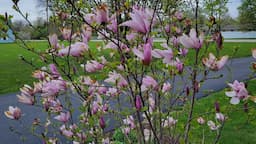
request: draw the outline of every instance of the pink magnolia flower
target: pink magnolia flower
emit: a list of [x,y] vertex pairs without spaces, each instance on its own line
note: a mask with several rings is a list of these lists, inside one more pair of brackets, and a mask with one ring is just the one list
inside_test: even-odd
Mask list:
[[114,14],[110,17],[109,21],[109,25],[108,23],[107,28],[115,33],[117,32],[118,27],[117,23],[116,14]]
[[28,85],[24,85],[24,87],[20,88],[21,93],[19,96],[19,94],[17,95],[19,103],[20,102],[26,104],[33,105],[35,101],[34,98],[34,89],[32,88]]
[[63,80],[52,80],[48,82],[47,82],[42,85],[42,96],[55,96],[61,91],[65,91],[67,86],[66,87],[66,82]]
[[197,118],[197,122],[202,125],[203,123],[204,125],[205,121],[202,117],[198,117],[200,118]]
[[177,122],[179,120],[175,120],[173,117],[169,117],[169,115],[166,119],[165,121],[164,119],[163,126],[164,127],[170,127],[174,126]]
[[163,58],[163,63],[166,63],[167,64],[172,62],[173,60],[173,52],[171,48],[165,43],[161,44],[162,47],[166,49],[167,50],[154,49],[152,52],[152,56],[156,58]]
[[126,135],[128,135],[130,133],[131,129],[130,127],[123,127],[125,128],[121,128],[122,132]]
[[64,28],[61,30],[62,36],[65,40],[70,40],[72,36],[71,33],[71,29],[65,28]]
[[109,105],[108,104],[104,104],[102,107],[102,111],[105,112],[107,112],[109,109]]
[[170,33],[170,25],[168,23],[164,28],[166,33]]
[[110,83],[117,84],[117,86],[122,87],[124,87],[128,85],[128,84],[124,77],[120,74],[114,71],[112,72],[110,72],[107,79],[103,80],[106,82]]
[[124,66],[120,64],[120,65],[117,66],[117,69],[121,71],[124,71]]
[[99,5],[96,9],[96,20],[98,24],[103,23],[104,23],[108,22],[108,18],[109,20],[108,15],[108,8],[106,4],[103,4]]
[[58,71],[56,66],[54,65],[56,64],[50,64],[49,67],[50,71],[53,76],[58,78],[59,76],[60,78],[60,73]]
[[191,29],[189,35],[190,36],[188,36],[184,34],[179,39],[181,44],[186,48],[191,48],[200,49],[202,47],[203,43],[204,36],[201,34],[198,39],[197,36],[195,29]]
[[176,11],[174,15],[178,20],[182,20],[183,18],[183,13],[179,11]]
[[127,117],[127,118],[123,120],[123,123],[128,126],[132,129],[134,129],[136,127],[135,124],[134,119],[132,115],[128,116]]
[[177,60],[173,60],[167,63],[168,64],[172,66],[175,66],[178,71],[179,74],[180,72],[180,75],[183,71],[184,65],[182,61],[180,61],[180,60],[177,56],[176,59]]
[[86,71],[89,72],[95,72],[103,69],[104,65],[94,60],[90,60],[92,61],[87,61],[87,63],[85,67]]
[[255,58],[256,60],[256,48],[255,48],[253,49],[252,50],[252,54],[253,58]]
[[81,37],[82,36],[83,43],[86,43],[86,45],[89,41],[91,37],[92,33],[92,28],[90,26],[86,25],[83,26]]
[[32,105],[35,103],[35,99],[34,96],[29,96],[22,94],[21,95],[17,95],[18,99],[18,101],[25,104]]
[[[146,8],[147,9],[140,8],[142,9],[138,9],[134,7],[132,13],[130,13],[130,16],[132,19],[125,22],[120,25],[123,26],[127,26],[134,30],[135,31],[140,32],[144,34],[148,33],[150,30],[150,26],[153,15],[153,10]],[[155,24],[155,18],[153,18],[152,26],[153,25]]]
[[142,82],[142,86],[141,87],[142,91],[144,91],[151,88],[156,89],[157,89],[158,85],[157,81],[151,77],[149,76],[147,76],[143,78]]
[[106,94],[107,90],[108,90],[107,87],[106,88],[103,84],[102,86],[98,87],[98,89],[97,89],[99,94]]
[[34,93],[41,93],[42,91],[42,82],[36,82],[38,83],[35,82],[33,83],[34,87]]
[[65,48],[63,48],[59,50],[57,55],[60,56],[67,56],[69,54],[74,57],[80,57],[84,55],[82,54],[86,51],[88,51],[88,45],[82,42],[75,42],[77,43],[70,45],[72,46],[68,46]]
[[69,129],[67,129],[65,125],[62,125],[60,128],[61,134],[65,136],[70,138],[71,137],[75,134]]
[[116,88],[109,88],[106,94],[109,96],[117,96],[119,92],[118,91]]
[[34,92],[33,88],[26,84],[21,88],[20,89],[21,93],[25,94],[23,95],[33,96],[34,94],[33,90]]
[[115,39],[112,40],[115,42],[110,42],[106,44],[105,48],[115,49],[116,50],[120,49],[124,51],[125,52],[129,52],[130,50],[127,45]]
[[96,82],[89,77],[89,76],[82,76],[81,78],[81,82],[86,85],[92,85]]
[[18,120],[21,116],[21,112],[20,108],[11,106],[10,105],[8,111],[5,111],[4,113],[6,116],[7,117],[11,119]]
[[168,92],[171,88],[171,84],[168,82],[167,82],[163,84],[162,91],[163,93]]
[[59,112],[61,112],[63,108],[62,104],[61,103],[58,99],[50,97],[51,98],[45,97],[47,98],[43,97],[43,106],[46,111]]
[[91,24],[96,22],[96,15],[91,13],[87,14],[85,14],[84,19],[88,24]]
[[59,48],[58,40],[58,36],[55,34],[51,34],[53,35],[49,35],[49,40],[51,47],[55,49]]
[[212,53],[209,53],[209,58],[203,58],[202,62],[203,62],[204,65],[212,70],[220,70],[226,63],[228,59],[228,56],[224,56],[220,58],[222,59],[218,60],[217,59]]
[[232,91],[225,92],[225,94],[229,97],[231,97],[230,103],[235,105],[236,104],[237,104],[241,101],[239,100],[244,100],[248,98],[249,97],[247,89],[245,88],[245,84],[243,82],[239,82],[236,80],[232,83],[234,84],[229,83],[228,85],[231,87]]
[[26,95],[22,93],[19,95],[17,95],[18,99],[19,102],[30,105],[33,105],[35,101],[34,98],[34,96],[32,96]]
[[184,56],[186,56],[188,52],[188,49],[184,48],[180,48],[178,54]]
[[152,44],[150,43],[146,43],[145,45],[144,43],[143,50],[144,48],[143,53],[139,50],[135,48],[133,49],[133,53],[142,60],[143,64],[145,65],[149,65],[151,61],[152,57],[151,53],[152,49]]
[[174,47],[178,47],[178,46],[180,42],[178,38],[174,36],[171,38],[171,41]]
[[139,35],[137,33],[133,32],[130,33],[126,35],[126,39],[129,41],[131,41],[135,39],[137,39],[135,38]]
[[223,114],[219,112],[220,113],[216,113],[216,118],[218,121],[223,122],[227,119],[226,118]]
[[54,119],[55,119],[64,123],[68,122],[70,117],[70,113],[69,112],[65,113],[61,112],[60,115],[54,117]]
[[33,72],[32,76],[37,79],[41,80],[45,79],[48,75],[47,73],[40,70],[37,70]]
[[220,125],[216,125],[213,121],[208,121],[207,124],[210,128],[211,130],[215,130],[219,129]]

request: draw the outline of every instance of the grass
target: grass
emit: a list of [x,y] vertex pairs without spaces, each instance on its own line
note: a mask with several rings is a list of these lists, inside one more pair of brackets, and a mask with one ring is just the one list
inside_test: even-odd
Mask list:
[[[34,71],[34,68],[20,59],[20,56],[22,56],[29,60],[32,60],[36,65],[43,66],[43,64],[40,59],[37,55],[31,52],[24,49],[17,44],[15,43],[9,43],[7,44],[0,44],[0,68],[1,66],[0,75],[0,94],[1,94],[18,91],[20,87],[21,87],[25,84],[32,84],[34,80],[31,76],[33,71]],[[48,43],[46,42],[27,42],[28,46],[35,49],[35,51],[43,51],[48,48]],[[90,47],[94,47],[98,44],[96,43],[90,43]]]
[[[0,68],[1,66],[0,75],[0,94],[8,93],[11,92],[15,92],[26,83],[30,85],[33,81],[33,77],[32,79],[31,74],[33,70],[31,66],[27,64],[20,60],[19,56],[22,55],[26,58],[35,60],[33,62],[37,63],[37,64],[41,65],[40,61],[38,56],[30,52],[23,49],[16,44],[15,43],[11,44],[0,44]],[[255,43],[224,43],[224,47],[222,51],[221,50],[221,55],[228,54],[232,54],[237,47],[239,48],[234,56],[235,57],[243,57],[250,56],[251,54],[251,48],[255,47]],[[45,42],[28,42],[28,46],[35,48],[36,51],[42,51],[48,47],[48,44]],[[91,48],[95,47],[100,42],[92,42],[89,44]],[[189,55],[190,59],[194,59],[193,58],[192,54]],[[159,46],[159,43],[155,44]],[[210,49],[214,49],[213,47]]]
[[[248,102],[249,111],[248,113],[244,112],[243,102],[237,105],[233,105],[229,104],[230,98],[226,96],[223,89],[223,91],[217,92],[206,97],[198,100],[196,103],[194,111],[194,118],[192,124],[190,135],[190,139],[195,143],[202,143],[203,128],[204,129],[205,143],[213,143],[217,134],[217,131],[211,131],[207,125],[208,124],[201,125],[197,124],[196,119],[203,114],[205,115],[201,116],[206,120],[213,120],[215,123],[215,114],[214,105],[217,100],[220,105],[220,109],[222,113],[228,116],[228,118],[224,125],[221,137],[219,143],[222,144],[230,143],[235,144],[242,144],[240,143],[248,144],[252,144],[256,143],[255,134],[256,136],[255,126],[256,128],[256,104],[252,102]],[[251,95],[256,95],[256,80],[251,80],[247,82],[248,86],[248,90]],[[182,112],[180,116],[184,118],[179,120],[180,124],[185,122],[184,112]],[[180,126],[180,128],[182,127],[184,126]]]

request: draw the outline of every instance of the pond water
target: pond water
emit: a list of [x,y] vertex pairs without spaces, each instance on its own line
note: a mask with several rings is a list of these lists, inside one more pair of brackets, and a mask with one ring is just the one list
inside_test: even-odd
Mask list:
[[224,31],[226,32],[222,32],[222,34],[224,38],[256,38],[256,31],[243,32],[241,31]]

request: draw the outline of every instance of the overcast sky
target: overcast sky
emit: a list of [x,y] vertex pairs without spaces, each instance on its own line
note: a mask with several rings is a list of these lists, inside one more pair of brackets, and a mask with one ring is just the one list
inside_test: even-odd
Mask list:
[[[38,17],[42,16],[43,15],[38,9],[38,7],[36,7],[37,3],[37,0],[20,0],[19,4],[20,8],[23,12],[26,12],[30,14],[29,17],[29,19],[33,21],[34,20]],[[12,0],[0,0],[0,13],[3,14],[6,12],[8,12],[9,15],[13,15],[14,16],[14,20],[18,20],[22,19],[20,15],[15,11],[12,8]],[[233,17],[237,17],[238,15],[237,7],[241,4],[241,0],[229,0],[228,6],[227,4],[229,10],[229,14]]]

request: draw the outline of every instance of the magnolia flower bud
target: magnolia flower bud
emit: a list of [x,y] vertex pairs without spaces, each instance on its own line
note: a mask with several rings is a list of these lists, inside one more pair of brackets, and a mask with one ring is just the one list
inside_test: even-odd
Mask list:
[[189,96],[190,92],[190,89],[187,85],[186,90],[186,96]]
[[136,99],[135,106],[138,111],[141,110],[142,106],[142,104],[140,96],[137,96]]
[[101,115],[99,122],[100,127],[103,129],[106,127],[105,121],[103,117]]
[[220,107],[218,102],[216,100],[215,105],[215,109],[218,114],[220,111]]

